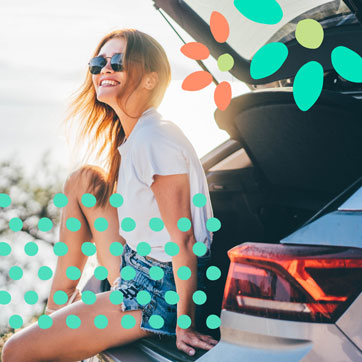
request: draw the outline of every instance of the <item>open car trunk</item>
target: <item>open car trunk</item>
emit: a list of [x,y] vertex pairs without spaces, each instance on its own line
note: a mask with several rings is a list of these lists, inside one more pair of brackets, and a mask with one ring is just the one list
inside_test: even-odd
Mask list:
[[[220,315],[222,298],[229,265],[227,250],[244,242],[277,243],[283,238],[297,229],[362,175],[362,121],[361,117],[362,101],[347,95],[324,91],[315,105],[308,113],[300,111],[296,106],[290,89],[260,91],[246,94],[234,99],[226,111],[215,111],[215,118],[218,126],[228,132],[232,139],[220,146],[220,151],[214,150],[211,157],[204,157],[203,164],[207,177],[214,214],[221,222],[221,229],[215,232],[212,247],[212,264],[218,266],[223,274],[217,281],[208,281],[207,301],[204,319],[210,314]],[[148,354],[156,353],[173,361],[182,361],[195,360],[207,351],[200,351],[194,356],[190,358],[176,348],[175,337],[162,337],[161,340],[156,336],[135,342],[134,345]],[[212,171],[212,166],[229,155],[239,152],[243,147],[253,163],[249,167],[230,170]],[[201,332],[220,338],[219,330],[210,330],[205,325]],[[103,284],[103,290],[108,290],[109,286]]]

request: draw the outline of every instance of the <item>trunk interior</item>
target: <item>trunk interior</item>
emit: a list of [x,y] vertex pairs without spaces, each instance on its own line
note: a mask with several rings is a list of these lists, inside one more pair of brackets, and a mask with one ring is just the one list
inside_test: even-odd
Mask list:
[[[307,112],[300,111],[295,104],[292,93],[289,89],[249,93],[235,98],[225,112],[215,111],[215,118],[218,126],[228,132],[231,138],[201,159],[207,177],[214,214],[221,222],[221,229],[214,233],[212,248],[212,265],[219,266],[222,276],[216,281],[209,281],[204,319],[211,314],[220,315],[224,288],[229,266],[227,251],[233,247],[245,242],[277,243],[283,238],[301,226],[352,183],[362,175],[362,138],[361,101],[350,96],[323,91],[320,98],[313,108]],[[174,337],[162,337],[161,341],[157,336],[135,342],[139,348],[149,349],[175,361],[193,361],[207,351],[199,350],[193,358],[187,356],[176,348]],[[218,167],[229,156],[239,154],[243,157],[239,149],[244,149],[252,162],[247,167],[232,169],[224,166]],[[200,328],[200,332],[220,338],[220,331],[207,328],[205,322]]]

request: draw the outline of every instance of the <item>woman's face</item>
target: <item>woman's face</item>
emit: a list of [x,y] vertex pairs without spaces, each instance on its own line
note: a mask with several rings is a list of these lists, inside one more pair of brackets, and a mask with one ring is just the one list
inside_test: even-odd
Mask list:
[[[93,84],[96,92],[98,101],[105,103],[112,106],[117,104],[117,95],[120,91],[126,80],[126,75],[124,71],[118,72],[113,70],[110,64],[110,58],[107,58],[107,64],[104,66],[99,74],[93,74],[92,77]],[[98,54],[107,57],[112,57],[116,53],[124,53],[126,48],[126,41],[122,38],[114,38],[107,41],[100,50]],[[104,80],[109,80],[115,82],[115,85],[104,83],[103,85]]]

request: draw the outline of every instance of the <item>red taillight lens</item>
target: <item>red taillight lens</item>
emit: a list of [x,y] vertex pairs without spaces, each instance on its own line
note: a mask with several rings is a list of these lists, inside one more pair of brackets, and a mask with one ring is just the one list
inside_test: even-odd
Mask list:
[[225,288],[222,309],[272,318],[318,322],[334,322],[362,290],[362,250],[357,248],[319,247],[305,246],[258,244],[246,243],[227,251],[231,262]]

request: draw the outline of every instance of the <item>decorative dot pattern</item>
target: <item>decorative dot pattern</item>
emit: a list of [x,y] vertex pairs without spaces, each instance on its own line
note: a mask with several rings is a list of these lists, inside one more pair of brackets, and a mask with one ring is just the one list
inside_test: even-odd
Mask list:
[[[146,290],[139,290],[136,297],[138,304],[144,307],[152,301],[152,294]],[[63,290],[58,290],[52,295],[55,305],[64,306],[70,298]],[[43,281],[50,280],[53,276],[53,271],[49,266],[43,265],[38,268],[38,278]],[[24,302],[33,306],[39,302],[39,294],[34,290],[29,290],[24,293]],[[149,319],[149,323],[153,329],[161,329],[165,323],[164,317],[153,313]],[[66,325],[73,330],[80,327],[82,322],[78,315],[71,314],[66,317]],[[177,305],[180,299],[177,291],[167,290],[164,295],[165,301],[170,305]],[[91,256],[97,253],[96,244],[86,241],[81,244],[81,249],[84,255]],[[132,315],[125,313],[121,319],[121,326],[126,329],[131,329],[135,327],[136,321]],[[14,265],[8,271],[9,278],[15,281],[22,279],[24,272],[21,267]],[[97,297],[94,292],[86,290],[81,293],[81,299],[84,304],[91,305],[96,302]],[[74,233],[81,229],[81,223],[76,217],[71,217],[66,220],[66,228]],[[47,232],[53,229],[53,223],[47,216],[38,220],[38,227],[40,231]],[[56,256],[65,256],[68,252],[68,247],[66,243],[59,241],[54,244],[53,251]],[[150,278],[154,280],[161,280],[164,276],[164,269],[158,266],[152,266],[149,270]],[[39,328],[44,329],[50,328],[53,324],[52,316],[41,315],[37,321]],[[131,280],[135,278],[136,270],[127,264],[121,270],[121,277],[126,280]],[[109,293],[110,302],[115,305],[122,304],[124,296],[120,290],[114,290]],[[99,329],[106,329],[109,322],[105,315],[101,314],[94,317],[94,326]],[[77,266],[69,266],[66,270],[66,276],[71,280],[78,280],[82,274]],[[57,193],[52,200],[57,208],[65,207],[68,203],[68,198],[62,193]],[[28,241],[23,248],[27,256],[35,256],[39,250],[37,243]],[[151,250],[150,243],[140,241],[137,246],[137,254],[144,256],[150,255]],[[122,256],[125,247],[119,242],[112,242],[109,248],[110,253],[115,256]],[[208,298],[203,290],[196,290],[192,297],[194,303],[200,305],[204,304]],[[23,327],[22,316],[15,314],[9,317],[9,326],[15,329]],[[177,255],[180,249],[177,243],[171,241],[165,244],[165,252],[171,256]],[[108,272],[105,266],[97,266],[94,270],[94,277],[99,280],[105,280],[108,276]],[[149,225],[153,231],[161,231],[165,226],[161,218],[150,218]],[[196,242],[193,246],[193,253],[201,258],[207,251],[207,246],[201,242]],[[178,219],[177,227],[182,231],[189,231],[192,225],[191,220],[185,217]],[[207,270],[206,275],[209,280],[217,280],[221,274],[220,270],[215,266],[210,266]],[[205,207],[207,200],[204,194],[198,193],[192,199],[193,205],[197,207]],[[94,221],[94,226],[97,231],[104,231],[108,229],[108,223],[105,218],[99,217]],[[90,208],[96,205],[96,198],[91,194],[84,194],[81,200],[83,205]],[[122,230],[131,231],[137,226],[133,218],[124,218],[121,223]],[[191,270],[186,266],[181,266],[177,271],[177,276],[183,280],[188,280],[191,276]],[[219,328],[220,323],[220,317],[211,314],[207,319],[207,326],[211,329]],[[181,328],[188,328],[191,324],[191,318],[187,315],[182,315],[177,318],[177,325]],[[10,230],[19,231],[23,228],[23,223],[20,218],[12,218],[9,223]],[[120,207],[123,203],[123,197],[119,194],[113,194],[109,200],[112,207]],[[208,230],[213,231],[220,229],[221,223],[217,218],[210,218],[207,224]],[[10,243],[0,242],[0,256],[8,256],[12,249]],[[3,290],[0,293],[0,304],[5,305],[11,303],[11,294]],[[0,194],[0,207],[8,207],[11,203],[10,197],[5,194]]]
[[13,280],[19,280],[21,279],[23,275],[23,271],[21,267],[17,266],[14,266],[10,268],[9,273],[9,277]]
[[165,251],[168,255],[173,256],[177,255],[179,252],[179,247],[176,243],[172,242],[167,242],[165,245]]
[[91,208],[96,205],[96,199],[94,195],[87,193],[82,195],[81,201],[84,206],[88,208]]
[[123,203],[123,199],[122,195],[118,194],[119,193],[115,193],[111,195],[109,200],[111,205],[112,206],[116,208],[121,207]]
[[71,217],[66,220],[66,226],[70,231],[75,232],[79,230],[80,230],[81,226],[81,222],[77,219],[73,217]]
[[59,208],[65,207],[68,203],[68,198],[63,193],[59,193],[55,195],[53,199],[53,202],[56,207]]
[[40,231],[46,232],[51,230],[53,226],[53,225],[52,221],[48,218],[44,217],[40,219],[38,223],[38,227]]
[[115,256],[121,256],[119,255],[123,254],[124,249],[122,244],[119,242],[113,242],[110,246],[110,253]]
[[96,230],[102,232],[108,229],[108,222],[105,218],[101,217],[99,218],[97,218],[94,223],[94,226]]
[[95,254],[96,252],[96,247],[93,243],[89,242],[84,242],[82,245],[81,249],[84,255],[91,256]]
[[66,255],[68,251],[68,247],[65,243],[61,242],[58,242],[54,245],[53,250],[55,255],[60,256]]
[[33,256],[37,254],[39,249],[37,244],[34,242],[28,242],[24,247],[24,249],[25,253],[29,256]]
[[164,224],[162,220],[160,218],[154,217],[156,218],[151,218],[149,222],[150,229],[156,232],[160,231],[164,228]]

